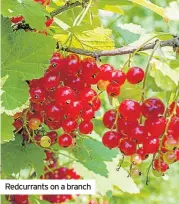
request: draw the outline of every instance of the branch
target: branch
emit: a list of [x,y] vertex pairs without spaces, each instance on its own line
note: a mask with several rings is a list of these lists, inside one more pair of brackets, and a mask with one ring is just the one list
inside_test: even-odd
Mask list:
[[65,11],[75,7],[83,5],[82,4],[82,3],[78,1],[77,1],[73,3],[67,3],[63,6],[62,6],[55,10],[50,13],[50,14],[52,18],[57,15]]
[[[64,50],[68,52],[76,53],[77,54],[89,56],[93,57],[98,58],[102,56],[108,56],[123,55],[133,53],[138,50],[138,51],[142,51],[154,49],[156,42],[152,42],[154,43],[149,43],[145,45],[140,49],[139,50],[140,45],[138,46],[126,46],[119,48],[118,48],[111,50],[95,51],[91,51],[75,48],[62,48],[62,50]],[[172,39],[167,41],[160,41],[160,47],[172,47],[174,48],[179,47],[179,37],[176,37]]]

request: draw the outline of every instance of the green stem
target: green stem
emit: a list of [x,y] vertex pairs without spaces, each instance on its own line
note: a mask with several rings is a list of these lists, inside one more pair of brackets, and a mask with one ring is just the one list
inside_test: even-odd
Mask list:
[[75,25],[79,26],[82,21],[83,20],[91,5],[92,1],[93,0],[90,0],[82,15],[77,24]]
[[45,150],[52,152],[56,154],[59,154],[69,158],[75,161],[79,161],[78,160],[70,156],[60,152],[57,150],[55,150],[51,148],[42,148]]
[[153,158],[147,170],[147,174],[146,183],[147,186],[149,183],[149,176],[150,170],[153,164],[153,162],[155,159],[156,153],[155,155],[154,153]]
[[169,35],[169,33],[165,33],[163,34],[159,34],[152,37],[143,43],[142,42],[142,46],[141,44],[138,49],[133,53],[132,58],[133,58],[140,49],[146,44],[152,40],[158,37],[165,35]]
[[155,52],[160,45],[160,41],[158,41],[155,46],[150,56],[146,67],[145,74],[142,87],[141,102],[143,103],[145,96],[145,90],[146,86],[147,78],[149,71],[150,63],[152,59]]

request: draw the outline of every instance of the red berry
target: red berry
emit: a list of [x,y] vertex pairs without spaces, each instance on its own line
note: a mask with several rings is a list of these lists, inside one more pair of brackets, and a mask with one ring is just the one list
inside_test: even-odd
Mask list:
[[20,203],[22,203],[28,200],[28,195],[14,195],[15,202],[16,201]]
[[82,111],[81,116],[82,119],[86,121],[89,121],[94,118],[94,111],[91,105],[87,104],[89,105],[86,105]]
[[[46,160],[47,161],[51,159],[53,157],[53,153],[49,151],[45,151],[46,157],[45,161]],[[48,133],[47,132],[47,134],[48,134]]]
[[31,101],[35,103],[39,103],[44,101],[45,97],[45,90],[39,87],[34,87],[36,88],[31,87],[29,92],[31,97]]
[[120,104],[119,109],[119,111],[123,118],[130,121],[136,121],[141,115],[141,107],[139,103],[133,100],[127,99],[129,100],[125,100]]
[[95,73],[99,72],[99,70],[96,63],[95,59],[91,57],[87,57],[83,59],[81,63],[82,73],[84,77],[89,77],[94,75]]
[[41,136],[39,135],[35,135],[34,138],[35,142],[39,145],[40,145]]
[[[174,102],[170,104],[169,109],[170,115],[173,111],[176,103]],[[176,106],[176,116],[179,116],[179,100]]]
[[35,0],[33,1],[38,2],[42,4],[42,5],[47,4],[45,5],[49,5],[51,0]]
[[67,173],[67,168],[63,167],[62,167],[58,169],[57,170],[56,168],[52,174],[52,179],[66,179]]
[[72,87],[72,89],[76,91],[80,91],[81,93],[81,91],[84,87],[85,86],[85,82],[81,77],[71,74],[72,75],[68,75],[68,77],[66,77],[65,81],[65,85],[71,87]]
[[55,143],[57,140],[57,136],[58,136],[56,131],[50,131],[52,132],[48,132],[47,135],[51,140],[51,144],[55,144]]
[[114,69],[111,65],[107,64],[104,64],[99,67],[100,71],[100,79],[105,80],[109,80],[109,82],[112,78],[112,73],[114,70]]
[[129,138],[125,138],[121,140],[119,146],[120,151],[127,156],[130,156],[134,154],[135,152],[136,154],[136,143],[134,141],[127,139]]
[[64,109],[56,104],[57,103],[53,102],[51,103],[46,106],[45,107],[45,111],[48,119],[50,119],[52,121],[61,121],[63,116],[64,116]]
[[62,122],[62,128],[66,133],[70,133],[76,129],[78,125],[75,119],[67,118],[68,119],[64,119]]
[[95,111],[99,110],[100,106],[101,106],[101,102],[99,98],[97,97],[95,97],[95,98],[91,100],[90,105],[91,105],[93,110]]
[[47,19],[45,23],[46,27],[48,27],[52,25],[54,20],[52,19],[54,18],[50,18],[48,19]]
[[24,20],[23,16],[16,16],[18,17],[13,17],[10,19],[12,23],[18,23],[23,21]]
[[60,128],[61,128],[61,121],[55,121],[45,120],[45,124],[49,127],[50,130],[56,130]]
[[93,123],[90,121],[82,121],[79,126],[79,129],[80,133],[85,134],[90,134],[93,130]]
[[79,116],[83,108],[82,102],[80,101],[72,101],[72,102],[66,109],[66,113],[68,117],[75,118]]
[[93,89],[89,88],[85,88],[80,92],[79,97],[80,99],[85,102],[85,101],[88,102],[89,102],[97,96],[97,94]]
[[13,123],[12,125],[15,127],[15,130],[20,130],[23,126],[23,121],[19,118],[20,119],[16,119]]
[[80,179],[80,175],[77,174],[73,168],[72,169],[68,169],[67,172],[67,179]]
[[173,116],[169,124],[168,131],[170,133],[178,140],[179,138],[179,117],[175,116]]
[[50,72],[45,75],[44,80],[44,85],[47,90],[54,88],[55,88],[59,85],[60,81],[60,78],[58,73],[54,71],[52,72]]
[[165,163],[164,162],[164,161],[157,159],[155,159],[153,163],[153,168],[157,171],[162,172],[166,172],[168,169],[169,168],[167,164]]
[[66,57],[65,61],[65,64],[67,68],[67,71],[70,73],[75,74],[79,71],[80,67],[80,59],[78,55],[74,54],[70,54]]
[[108,95],[112,97],[115,97],[119,95],[120,93],[120,87],[112,84],[110,84],[108,85],[106,90]]
[[164,133],[166,125],[166,119],[163,117],[159,117],[155,118],[149,118],[145,120],[145,126],[148,132],[152,135],[158,137],[162,135]]
[[[138,125],[133,129],[131,129],[131,134],[129,135],[131,139],[135,140],[138,144],[142,144],[147,137],[148,135],[147,131],[145,127],[146,126]],[[130,128],[132,127],[127,127]]]
[[115,109],[114,111],[113,109],[108,111],[104,114],[103,118],[103,122],[104,126],[110,129],[114,126],[115,129],[116,125],[114,123],[116,119],[117,115]]
[[60,53],[56,52],[55,52],[52,57],[50,61],[51,65],[54,65],[50,67],[50,71],[55,70],[56,70],[57,67],[60,71],[63,67],[64,63],[64,59],[62,55]]
[[113,86],[118,86],[118,87],[124,84],[126,79],[126,77],[125,73],[121,70],[115,70],[112,72],[112,76],[111,83]]
[[178,147],[175,151],[176,159],[178,162],[179,160],[179,149]]
[[144,140],[143,145],[144,152],[146,152],[148,154],[155,154],[159,149],[159,144],[160,146],[159,142],[159,138],[157,137],[150,136],[148,137]]
[[44,87],[44,77],[37,79],[33,79],[30,81],[28,81],[30,89],[31,88],[35,88],[40,87],[42,90]]
[[163,114],[165,109],[163,102],[159,99],[155,98],[150,98],[146,100],[145,100],[143,104],[142,105],[142,113],[146,118],[151,117],[156,117]]
[[61,134],[63,135],[59,136],[58,140],[58,144],[63,147],[68,147],[72,145],[72,137],[69,135],[64,133],[65,134]]
[[104,145],[105,146],[111,149],[112,148],[114,148],[118,146],[119,144],[120,136],[117,132],[113,131],[109,131],[105,133],[102,138],[102,141]]
[[142,159],[143,160],[144,160],[148,158],[148,153],[147,155],[142,147],[139,148],[139,150],[138,148],[136,153],[140,155]]
[[129,72],[128,70],[126,77],[127,75],[127,78],[128,82],[132,84],[136,84],[142,81],[144,77],[144,73],[143,69],[142,69],[138,67],[133,67],[129,69]]
[[75,100],[76,96],[75,97],[75,92],[70,87],[66,86],[62,87],[61,87],[56,90],[55,97],[56,102],[58,105],[63,107],[68,105],[69,104],[73,101]]
[[130,121],[126,120],[123,118],[119,117],[117,121],[117,131],[121,133],[122,135],[126,135],[130,134],[131,130],[135,128],[137,128],[135,127],[139,124],[138,123],[137,121]]

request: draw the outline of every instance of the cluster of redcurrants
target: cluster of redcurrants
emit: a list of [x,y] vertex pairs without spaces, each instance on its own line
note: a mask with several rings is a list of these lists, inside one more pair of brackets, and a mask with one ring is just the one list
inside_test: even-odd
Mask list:
[[[66,179],[80,179],[80,175],[79,175],[75,172],[73,168],[70,169],[65,167],[58,167],[57,160],[55,156],[52,152],[46,151],[46,157],[45,161],[47,168],[46,166],[44,170],[47,172],[42,176],[41,175],[41,179],[59,179],[57,180]],[[64,202],[68,200],[72,200],[73,199],[72,195],[44,195],[40,197],[42,198],[40,199],[48,201],[51,203],[60,203]],[[50,169],[51,171],[48,170]]]
[[110,110],[105,113],[103,119],[104,126],[110,129],[110,131],[106,132],[103,136],[102,140],[104,145],[109,148],[114,148],[118,147],[121,152],[126,156],[130,156],[131,162],[134,166],[134,170],[133,168],[132,171],[134,175],[138,172],[135,165],[141,164],[143,160],[147,159],[149,154],[154,155],[153,164],[154,173],[156,172],[165,173],[169,167],[168,165],[173,163],[179,160],[179,103],[177,104],[174,102],[169,106],[167,115],[169,116],[168,121],[164,115],[165,107],[163,103],[160,99],[154,98],[148,98],[141,104],[133,100],[125,100],[121,103],[117,109]]
[[6,195],[6,200],[7,200],[12,204],[29,204],[28,197],[28,195]]
[[[41,175],[41,179],[57,179],[59,180],[64,179],[68,180],[69,179],[80,179],[80,175],[79,175],[75,172],[73,168],[69,169],[70,168],[62,167],[58,168],[57,162],[55,159],[55,158],[51,152],[46,152],[46,161],[48,164],[48,168],[45,168],[45,170],[51,169],[51,171],[47,171],[42,177]],[[60,203],[64,202],[68,200],[72,200],[73,199],[72,195],[44,195],[40,197],[42,198],[40,199],[48,201],[51,203]]]
[[[37,132],[41,130],[41,126],[44,122],[51,130],[63,129],[64,133],[58,137],[58,142],[60,146],[65,147],[71,146],[76,135],[73,133],[82,134],[90,134],[93,130],[93,125],[92,120],[95,116],[95,112],[99,110],[101,103],[99,96],[101,92],[105,90],[110,97],[118,96],[120,92],[120,86],[124,83],[126,79],[133,84],[142,80],[144,76],[144,73],[142,69],[137,67],[130,68],[126,75],[122,70],[115,70],[110,64],[104,64],[98,66],[94,58],[88,57],[81,60],[77,54],[70,54],[64,58],[60,53],[54,53],[50,61],[50,64],[43,77],[29,81],[30,105],[29,109],[25,109],[22,113],[17,113],[14,117],[15,121],[13,124],[16,129],[16,131],[21,130],[22,135],[27,139],[27,132],[36,133],[36,136],[33,136],[37,143],[44,144],[43,147],[47,147],[53,144],[57,137],[56,132],[49,132],[44,138]],[[99,94],[92,87],[93,85],[100,90]],[[24,122],[26,123],[24,129]]]

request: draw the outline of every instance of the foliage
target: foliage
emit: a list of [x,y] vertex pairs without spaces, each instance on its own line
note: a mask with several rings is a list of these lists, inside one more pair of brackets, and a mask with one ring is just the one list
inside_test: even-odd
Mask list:
[[43,161],[45,159],[45,155],[44,151],[40,147],[36,146],[33,144],[29,145],[26,147],[22,145],[21,137],[18,135],[16,135],[16,139],[7,143],[2,145],[2,165],[3,171],[6,176],[8,176],[14,173],[16,174],[19,173],[20,170],[25,168],[29,165],[31,165],[35,170],[39,178],[43,173],[44,168]]
[[49,37],[30,32],[26,33],[23,31],[13,32],[11,28],[9,19],[3,17],[1,18],[2,22],[2,76],[8,75],[8,78],[3,86],[3,90],[4,92],[2,96],[2,102],[3,100],[2,106],[8,110],[12,110],[23,105],[27,101],[28,97],[28,87],[24,80],[30,80],[37,77],[41,76],[45,68],[48,64],[48,59],[53,51],[55,47],[55,41]]

